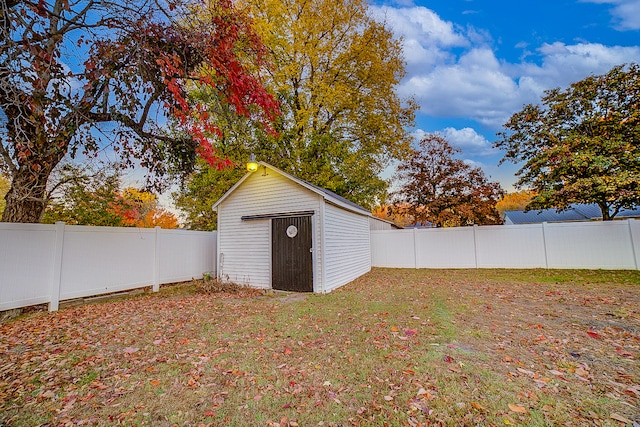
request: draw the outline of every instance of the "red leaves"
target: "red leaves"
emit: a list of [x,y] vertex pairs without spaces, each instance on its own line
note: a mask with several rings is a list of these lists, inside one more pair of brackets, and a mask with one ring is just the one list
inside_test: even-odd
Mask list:
[[587,333],[590,337],[598,339],[600,339],[600,336],[597,332],[592,330],[588,330]]

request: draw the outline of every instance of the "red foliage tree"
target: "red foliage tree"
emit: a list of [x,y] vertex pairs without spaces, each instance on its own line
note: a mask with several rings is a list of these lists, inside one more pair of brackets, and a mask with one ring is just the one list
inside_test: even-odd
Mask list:
[[397,199],[395,207],[413,218],[413,223],[428,222],[437,227],[473,225],[500,224],[502,221],[496,209],[496,204],[504,192],[498,183],[488,181],[482,170],[453,157],[459,151],[451,146],[442,136],[435,134],[428,134],[419,142],[419,149],[415,150],[410,158],[400,163],[397,176],[403,187],[394,195]]
[[[0,166],[12,180],[2,221],[15,222],[39,222],[45,207],[47,182],[54,167],[66,156],[80,152],[86,155],[96,154],[107,146],[119,152],[124,160],[132,164],[135,158],[157,178],[169,171],[189,173],[198,155],[222,168],[228,162],[218,156],[211,145],[218,132],[213,123],[213,113],[187,96],[187,89],[205,85],[238,113],[267,126],[278,113],[277,101],[264,89],[256,72],[263,63],[263,46],[251,28],[249,20],[235,9],[231,0],[162,0],[158,1],[124,0],[118,2],[91,0],[13,0],[2,2],[0,13],[0,138]],[[195,15],[191,13],[196,3],[209,13]],[[109,135],[107,142],[98,135]]]

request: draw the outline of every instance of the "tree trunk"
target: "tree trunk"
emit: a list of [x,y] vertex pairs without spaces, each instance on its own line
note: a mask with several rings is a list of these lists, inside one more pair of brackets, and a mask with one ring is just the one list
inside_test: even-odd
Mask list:
[[30,171],[23,167],[14,174],[10,189],[5,197],[6,202],[6,206],[2,216],[2,222],[33,223],[40,223],[46,204],[46,186],[50,171],[41,170],[36,173]]
[[613,216],[611,214],[610,216],[609,208],[608,204],[606,202],[605,202],[598,203],[599,208],[600,207],[602,215],[602,220],[605,221],[609,221],[613,220]]

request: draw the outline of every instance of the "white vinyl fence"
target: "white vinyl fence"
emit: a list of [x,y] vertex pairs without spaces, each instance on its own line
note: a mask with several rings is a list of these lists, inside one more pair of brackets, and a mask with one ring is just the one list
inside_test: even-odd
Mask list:
[[0,223],[0,311],[48,302],[50,310],[57,310],[59,301],[151,286],[156,292],[161,284],[188,280],[201,277],[204,272],[215,272],[216,242],[216,233],[196,231],[113,227],[68,226],[63,223],[53,225]]
[[511,225],[430,229],[416,229],[381,231],[371,231],[372,265],[378,267],[409,268],[492,268],[613,269],[638,270],[640,263],[640,220],[626,220],[624,221],[549,223],[524,225]]

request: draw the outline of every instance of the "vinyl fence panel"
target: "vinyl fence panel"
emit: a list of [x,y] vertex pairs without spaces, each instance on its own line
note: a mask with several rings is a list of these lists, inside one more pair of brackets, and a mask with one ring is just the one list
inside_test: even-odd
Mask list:
[[416,264],[415,258],[414,235],[414,230],[387,230],[385,231],[371,231],[372,262],[372,266],[383,267],[408,268],[414,268]]
[[464,227],[436,229],[373,231],[371,241],[372,267],[410,268],[551,268],[617,269],[638,270],[640,263],[640,220],[630,220],[623,221],[552,223],[500,226]]
[[476,227],[476,245],[478,268],[545,268],[546,264],[544,235],[542,224],[533,224],[529,225],[512,225]]
[[474,227],[455,227],[457,228],[439,229],[430,229],[416,230],[416,240],[415,244],[416,252],[416,268],[476,268],[476,259],[474,241]]
[[201,277],[203,273],[210,272],[215,278],[216,233],[184,230],[166,230],[158,229],[158,237],[159,283],[169,283],[189,280],[193,278]]
[[54,255],[53,250],[56,240],[56,229],[55,225],[0,223],[0,310],[6,310],[19,307],[45,303],[49,301],[51,293],[51,283],[54,272]]
[[59,300],[78,298],[151,286],[157,291],[160,283],[168,283],[201,277],[204,272],[215,272],[216,233],[184,230],[173,230],[107,227],[65,226],[62,222],[54,225],[0,223],[0,311],[48,302],[51,310],[57,310]]
[[640,269],[640,221],[637,220],[633,221],[628,219],[628,223],[630,232],[632,247],[635,263],[635,269]]
[[111,227],[70,226],[65,228],[60,296],[61,300],[121,291],[147,286],[153,283],[155,240],[155,229]]
[[549,268],[620,269],[636,269],[631,238],[627,221],[609,221],[607,222],[553,223],[545,224],[545,235]]

